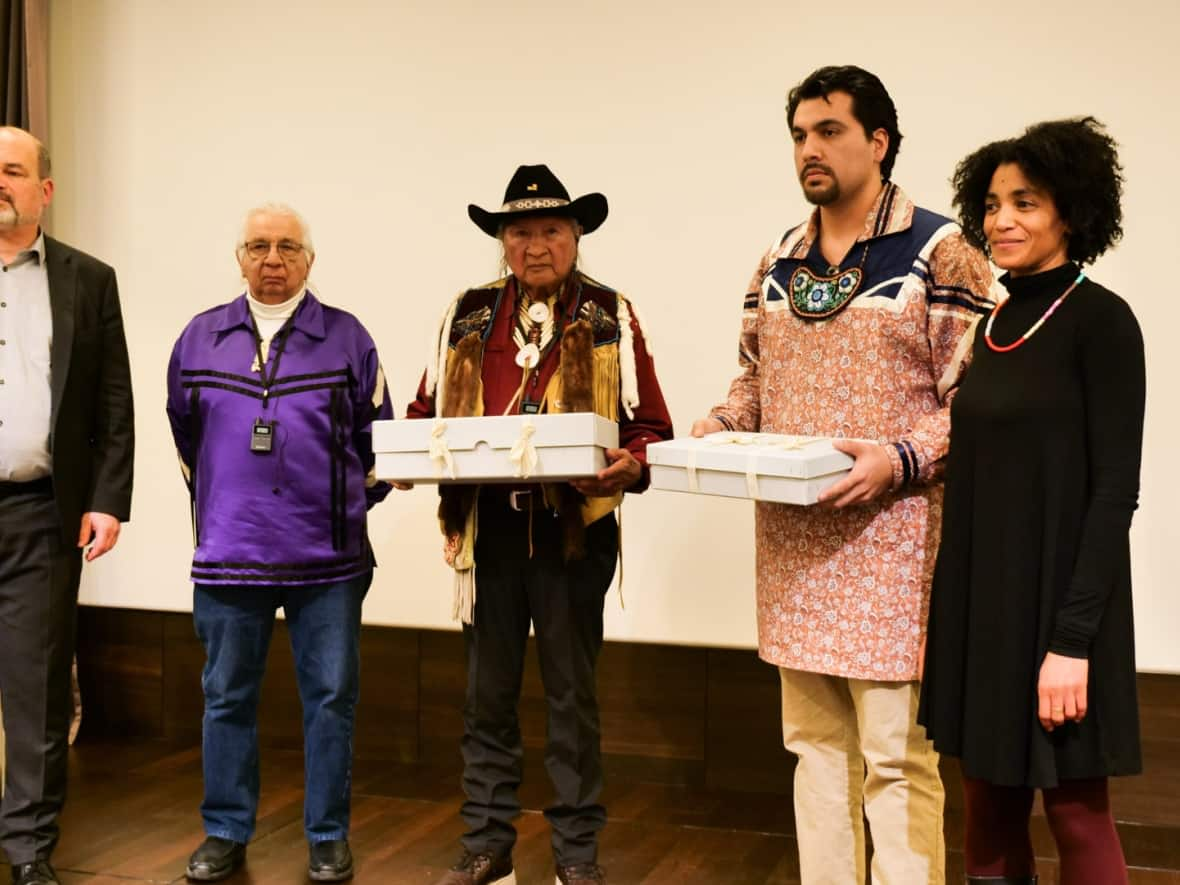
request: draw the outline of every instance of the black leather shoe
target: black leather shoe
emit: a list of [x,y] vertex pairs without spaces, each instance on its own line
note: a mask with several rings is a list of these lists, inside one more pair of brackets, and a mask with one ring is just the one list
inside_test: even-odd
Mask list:
[[585,863],[565,866],[558,865],[555,885],[606,885],[606,875],[605,870],[594,863]]
[[518,885],[510,856],[487,853],[479,853],[473,854],[465,850],[462,857],[435,885],[504,885]]
[[309,844],[309,858],[308,875],[314,881],[336,882],[351,878],[353,874],[353,860],[347,839],[316,841]]
[[32,862],[21,864],[16,864],[11,867],[13,885],[59,885],[59,881],[53,868],[47,860],[40,859]]
[[185,874],[188,880],[206,882],[217,881],[228,877],[244,864],[246,855],[246,848],[245,844],[214,836],[208,836],[191,856]]

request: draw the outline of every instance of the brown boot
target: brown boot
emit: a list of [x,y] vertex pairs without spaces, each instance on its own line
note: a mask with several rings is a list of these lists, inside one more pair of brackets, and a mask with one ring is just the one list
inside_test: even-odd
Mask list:
[[606,874],[604,869],[593,863],[586,863],[573,865],[557,867],[557,879],[555,885],[606,885]]
[[436,885],[489,885],[493,883],[500,885],[517,885],[510,856],[500,857],[484,853],[473,854],[465,851],[462,857]]

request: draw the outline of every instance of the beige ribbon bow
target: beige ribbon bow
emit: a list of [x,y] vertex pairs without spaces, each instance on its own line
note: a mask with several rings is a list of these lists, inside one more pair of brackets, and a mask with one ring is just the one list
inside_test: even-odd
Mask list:
[[446,438],[446,423],[441,420],[436,420],[433,425],[428,448],[428,455],[435,467],[436,475],[441,475],[445,469],[451,480],[456,478],[453,456],[449,448]]
[[537,451],[533,439],[536,429],[530,419],[526,418],[522,422],[520,436],[511,449],[509,456],[514,468],[514,476],[528,479],[536,471],[539,460]]

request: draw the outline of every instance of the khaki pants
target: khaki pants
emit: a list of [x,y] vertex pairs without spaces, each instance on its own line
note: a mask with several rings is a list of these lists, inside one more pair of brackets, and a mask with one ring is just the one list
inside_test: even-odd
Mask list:
[[780,668],[784,746],[799,758],[793,788],[802,885],[860,885],[866,881],[864,818],[868,819],[874,850],[871,872],[873,885],[945,885],[945,847],[943,833],[944,792],[938,769],[938,756],[916,720],[919,684],[857,680]]

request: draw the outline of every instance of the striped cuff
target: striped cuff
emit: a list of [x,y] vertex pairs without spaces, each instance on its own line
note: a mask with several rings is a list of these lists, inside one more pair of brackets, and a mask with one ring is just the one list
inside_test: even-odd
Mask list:
[[906,440],[902,440],[885,447],[894,469],[893,489],[903,488],[918,480],[920,476],[920,466],[917,453],[912,443]]

